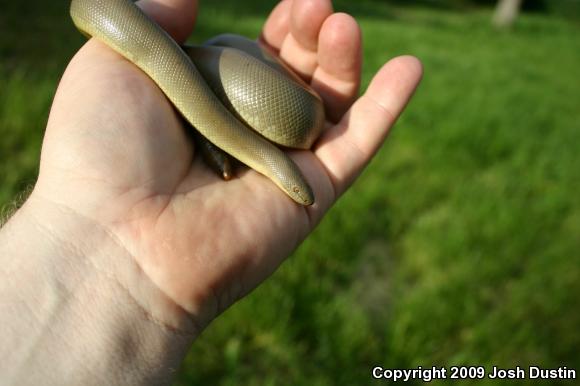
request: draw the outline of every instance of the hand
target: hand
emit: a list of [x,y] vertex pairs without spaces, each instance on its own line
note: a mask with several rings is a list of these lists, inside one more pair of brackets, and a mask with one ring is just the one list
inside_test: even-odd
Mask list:
[[[355,19],[345,14],[333,13],[329,0],[288,0],[280,3],[268,18],[260,39],[276,50],[284,60],[309,82],[323,97],[329,119],[326,131],[311,151],[292,151],[291,155],[306,176],[315,193],[316,203],[311,207],[303,207],[294,203],[270,181],[252,170],[239,171],[232,181],[224,182],[194,156],[194,148],[179,118],[160,90],[144,73],[100,42],[92,38],[73,58],[63,77],[54,100],[43,146],[39,179],[32,196],[36,201],[89,221],[123,249],[144,273],[142,280],[150,281],[176,305],[183,318],[193,318],[200,328],[267,277],[310,233],[325,213],[355,179],[377,150],[418,84],[422,72],[420,63],[412,57],[397,57],[382,67],[363,96],[357,99],[361,67],[361,35]],[[143,0],[138,4],[178,41],[183,41],[192,30],[196,13],[196,3],[189,0]],[[138,294],[139,283],[123,283]]]

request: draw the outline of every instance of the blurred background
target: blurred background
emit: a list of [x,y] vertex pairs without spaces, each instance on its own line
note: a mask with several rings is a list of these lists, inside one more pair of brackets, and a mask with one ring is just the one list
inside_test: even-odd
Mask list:
[[[422,84],[385,145],[358,182],[335,207],[314,233],[271,279],[213,323],[193,347],[176,380],[176,385],[203,384],[228,385],[372,385],[371,370],[374,365],[404,368],[455,365],[574,367],[580,369],[580,0],[524,0],[518,16],[507,7],[497,12],[497,1],[442,0],[402,1],[335,1],[335,10],[352,13],[360,22],[364,36],[364,87],[384,62],[399,54],[414,54],[424,62],[425,74]],[[7,212],[20,193],[33,185],[37,174],[41,141],[52,97],[65,65],[84,40],[68,19],[68,1],[0,1],[0,205]],[[255,38],[275,1],[200,1],[199,21],[191,41],[198,42],[221,32],[236,32]]]

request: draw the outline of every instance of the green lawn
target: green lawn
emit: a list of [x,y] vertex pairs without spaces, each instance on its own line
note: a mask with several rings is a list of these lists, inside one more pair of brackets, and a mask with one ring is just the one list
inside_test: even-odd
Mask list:
[[[374,384],[369,372],[373,365],[408,368],[418,366],[468,364],[473,365],[573,367],[580,371],[580,41],[579,23],[542,14],[524,15],[512,32],[498,33],[489,27],[490,11],[473,9],[461,11],[389,6],[380,1],[344,2],[335,7],[359,17],[365,38],[364,84],[383,63],[394,55],[412,53],[426,65],[423,83],[387,143],[365,173],[307,241],[269,281],[214,322],[196,343],[179,374],[176,385],[200,384],[235,385],[351,385]],[[0,205],[11,203],[16,195],[34,182],[43,130],[54,90],[65,64],[83,40],[66,18],[66,3],[32,1],[3,7],[0,23]],[[226,30],[256,36],[271,5],[258,1],[238,3],[232,0],[215,5],[203,2],[195,41]],[[24,11],[33,22],[22,24],[15,16]]]

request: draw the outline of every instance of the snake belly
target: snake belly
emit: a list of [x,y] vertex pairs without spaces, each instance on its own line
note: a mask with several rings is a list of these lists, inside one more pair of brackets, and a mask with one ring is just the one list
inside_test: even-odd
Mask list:
[[[324,121],[324,110],[320,98],[313,92],[304,87],[302,92],[297,87],[298,83],[279,73],[250,55],[236,53],[234,48],[206,49],[199,54],[188,53],[193,56],[208,56],[209,60],[202,59],[200,63],[209,63],[215,65],[202,65],[205,72],[217,72],[223,81],[218,82],[230,102],[227,107],[218,98],[191,59],[177,43],[130,0],[72,0],[70,11],[73,22],[81,32],[99,39],[133,63],[150,76],[184,118],[214,145],[271,180],[298,204],[311,205],[314,201],[313,192],[296,164],[270,140],[286,147],[308,149],[321,132]],[[260,83],[266,86],[258,91],[247,92],[243,83],[250,84]],[[236,113],[230,111],[238,108],[239,100],[251,103]],[[254,124],[259,125],[255,130],[247,127]]]

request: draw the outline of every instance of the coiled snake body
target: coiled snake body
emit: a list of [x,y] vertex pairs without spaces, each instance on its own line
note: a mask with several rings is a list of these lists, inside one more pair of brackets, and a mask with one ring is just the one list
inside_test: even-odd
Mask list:
[[[189,48],[184,51],[167,33],[151,20],[131,0],[72,0],[70,10],[73,21],[79,30],[102,41],[132,62],[152,78],[179,112],[210,142],[232,156],[270,179],[299,204],[310,205],[315,201],[312,190],[296,165],[285,153],[271,142],[288,147],[305,149],[309,148],[321,132],[324,121],[324,110],[320,97],[303,85],[274,69],[277,65],[265,64],[255,57],[233,48],[208,46],[197,49]],[[220,79],[209,81],[211,87],[199,71],[205,73],[214,73]],[[230,100],[225,105],[218,99],[212,88]]]

